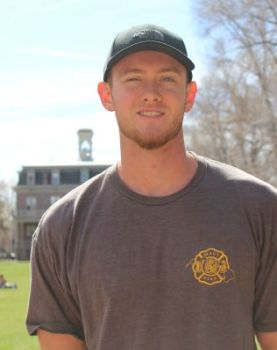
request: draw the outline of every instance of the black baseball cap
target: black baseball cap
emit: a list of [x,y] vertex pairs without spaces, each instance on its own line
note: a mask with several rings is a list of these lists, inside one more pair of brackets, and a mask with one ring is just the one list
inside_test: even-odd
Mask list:
[[139,51],[150,50],[159,51],[170,55],[184,65],[188,73],[189,81],[192,81],[192,71],[195,67],[193,62],[188,57],[186,48],[182,38],[162,27],[156,26],[157,25],[145,24],[147,25],[136,26],[119,33],[114,40],[109,54],[104,69],[104,81],[107,81],[110,72],[113,65],[126,56]]

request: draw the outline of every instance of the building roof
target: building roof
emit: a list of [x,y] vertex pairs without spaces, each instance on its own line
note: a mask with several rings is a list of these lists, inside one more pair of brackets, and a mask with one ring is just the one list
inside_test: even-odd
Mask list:
[[70,167],[68,168],[77,167],[96,167],[100,166],[100,167],[104,166],[108,166],[113,163],[102,162],[88,161],[77,161],[73,162],[60,162],[54,163],[48,162],[50,163],[40,163],[26,164],[22,165],[22,168],[18,171],[29,168],[55,168],[61,168]]

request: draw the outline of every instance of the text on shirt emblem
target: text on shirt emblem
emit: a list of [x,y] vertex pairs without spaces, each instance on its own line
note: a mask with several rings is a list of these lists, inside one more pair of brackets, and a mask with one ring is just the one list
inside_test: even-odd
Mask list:
[[187,267],[191,266],[193,275],[198,282],[205,285],[210,285],[208,286],[219,284],[223,282],[227,283],[234,279],[235,279],[235,273],[230,267],[229,260],[227,256],[223,251],[213,248],[209,248],[201,251],[186,265]]

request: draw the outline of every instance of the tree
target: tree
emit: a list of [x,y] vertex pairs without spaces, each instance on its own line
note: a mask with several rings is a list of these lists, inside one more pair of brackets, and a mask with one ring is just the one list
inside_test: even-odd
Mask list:
[[12,248],[13,230],[13,223],[14,205],[13,194],[11,185],[4,181],[0,179],[0,253],[7,252],[11,252]]
[[204,28],[204,34],[208,36],[214,47],[213,53],[210,59],[209,72],[202,82],[196,110],[197,125],[192,125],[189,135],[194,149],[209,156],[239,167],[277,186],[277,124],[275,92],[277,88],[277,72],[276,68],[277,58],[277,19],[276,0],[237,0],[236,2],[228,0],[197,0],[197,13]]

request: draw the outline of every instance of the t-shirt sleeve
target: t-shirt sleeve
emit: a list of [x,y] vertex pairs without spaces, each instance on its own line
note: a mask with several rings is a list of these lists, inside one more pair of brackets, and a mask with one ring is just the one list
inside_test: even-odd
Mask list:
[[61,232],[53,232],[60,229],[55,224],[53,225],[46,220],[42,219],[36,231],[33,236],[31,254],[31,289],[26,323],[28,331],[30,335],[35,335],[38,329],[43,329],[55,333],[71,334],[81,339],[84,339],[82,328],[80,312],[76,301],[71,293],[70,286],[65,277],[65,244],[63,240]]
[[277,191],[273,189],[263,202],[262,207],[260,210],[260,218],[257,218],[257,226],[259,230],[260,237],[260,262],[256,278],[255,302],[254,307],[254,328],[256,332],[273,332],[277,331]]

